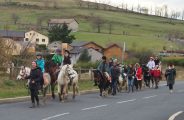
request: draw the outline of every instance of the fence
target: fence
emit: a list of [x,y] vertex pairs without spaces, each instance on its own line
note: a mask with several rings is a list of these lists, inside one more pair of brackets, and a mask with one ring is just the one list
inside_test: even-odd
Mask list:
[[[19,73],[21,68],[19,67],[13,67],[9,68],[2,66],[0,66],[0,77],[1,75],[5,75],[6,74],[9,78],[11,80],[16,80],[17,76]],[[94,80],[93,73],[92,71],[95,69],[92,68],[88,69],[78,68],[74,68],[74,70],[76,70],[79,76],[79,80]]]

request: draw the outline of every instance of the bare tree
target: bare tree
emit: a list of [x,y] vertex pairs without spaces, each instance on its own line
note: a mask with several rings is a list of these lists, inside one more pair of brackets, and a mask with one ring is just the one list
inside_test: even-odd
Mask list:
[[58,2],[54,0],[53,3],[53,8],[57,9],[58,7],[59,9]]
[[184,11],[183,9],[182,16],[182,20],[184,20]]
[[50,1],[48,0],[43,0],[44,7],[47,8],[49,7]]
[[81,9],[82,5],[83,1],[81,0],[76,0],[76,2]]
[[16,23],[17,25],[17,21],[21,18],[15,13],[12,13],[11,17],[15,25]]
[[93,27],[96,28],[97,28],[97,32],[100,33],[101,31],[101,27],[102,27],[104,23],[103,19],[99,17],[95,17],[93,20]]
[[112,34],[113,27],[113,23],[111,22],[109,22],[109,34]]

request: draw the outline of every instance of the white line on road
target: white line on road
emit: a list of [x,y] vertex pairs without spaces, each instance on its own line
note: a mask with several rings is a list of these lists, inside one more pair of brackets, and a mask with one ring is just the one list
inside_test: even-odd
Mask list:
[[160,86],[160,87],[168,85],[166,84],[162,84],[158,86]]
[[41,120],[48,120],[62,116],[70,114],[69,112],[65,113],[59,114],[52,116],[48,117]]
[[176,117],[182,113],[184,112],[182,111],[180,111],[176,113],[171,116],[168,120],[174,120]]
[[83,111],[92,109],[96,109],[101,107],[105,107],[109,105],[106,104],[104,105],[102,105],[91,107],[86,108],[82,109]]
[[147,99],[152,98],[157,96],[158,95],[154,95],[152,96],[144,97],[141,99]]
[[132,102],[136,100],[137,99],[133,99],[129,100],[117,102],[119,104],[128,102]]

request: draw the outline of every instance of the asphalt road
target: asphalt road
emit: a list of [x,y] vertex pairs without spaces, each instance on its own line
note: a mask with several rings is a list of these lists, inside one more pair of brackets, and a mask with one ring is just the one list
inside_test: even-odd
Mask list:
[[0,105],[0,120],[167,120],[173,114],[179,111],[184,111],[184,82],[180,81],[177,81],[174,87],[174,92],[170,95],[169,90],[163,82],[158,90],[152,89],[147,88],[141,91],[132,93],[119,93],[115,96],[109,96],[105,98],[101,98],[98,93],[93,94],[89,94],[77,96],[75,100],[72,100],[70,95],[68,102],[61,103],[57,100],[49,100],[46,106],[41,105],[40,107],[35,109],[29,108],[30,102],[24,102]]

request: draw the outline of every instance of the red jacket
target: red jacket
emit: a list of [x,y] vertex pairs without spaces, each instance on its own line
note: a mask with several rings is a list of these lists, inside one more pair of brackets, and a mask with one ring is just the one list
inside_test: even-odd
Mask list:
[[137,80],[142,80],[142,69],[143,68],[139,67],[136,72],[136,76]]
[[162,72],[158,69],[154,69],[153,72],[153,77],[160,77],[161,73]]

